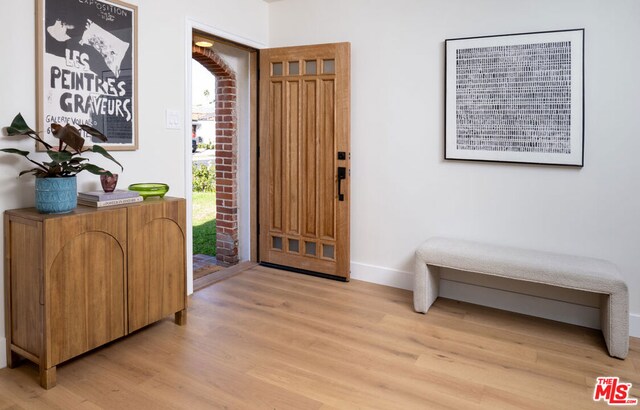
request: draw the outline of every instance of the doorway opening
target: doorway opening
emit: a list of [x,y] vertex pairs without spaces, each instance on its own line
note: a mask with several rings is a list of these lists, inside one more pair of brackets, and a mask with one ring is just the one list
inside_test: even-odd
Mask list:
[[255,108],[252,103],[252,64],[255,65],[255,51],[194,29],[192,33],[192,128],[191,143],[194,148],[192,167],[193,276],[195,289],[198,281],[211,274],[236,265],[239,261],[248,260],[253,252],[245,243],[252,243],[251,228],[252,213],[249,203],[252,199],[250,151],[255,137],[253,116]]
[[191,143],[192,157],[192,220],[193,264],[194,280],[222,269],[217,258],[216,228],[217,222],[215,163],[216,117],[215,107],[216,95],[216,76],[205,67],[194,59],[192,63]]

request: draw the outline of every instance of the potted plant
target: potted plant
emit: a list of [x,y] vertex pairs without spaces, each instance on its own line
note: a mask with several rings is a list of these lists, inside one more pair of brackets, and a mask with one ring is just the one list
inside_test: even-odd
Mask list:
[[77,206],[77,188],[76,175],[84,170],[97,175],[112,175],[109,171],[90,163],[83,155],[88,152],[98,153],[119,165],[122,170],[122,165],[116,160],[102,147],[98,145],[93,145],[88,148],[84,148],[85,137],[81,136],[83,132],[105,143],[108,138],[96,129],[86,125],[80,125],[79,128],[69,124],[65,125],[54,123],[50,126],[52,133],[59,141],[58,147],[53,146],[45,141],[33,130],[28,126],[20,112],[6,129],[7,136],[26,136],[41,144],[45,148],[49,161],[44,160],[39,162],[29,157],[30,152],[12,148],[0,149],[1,151],[22,156],[36,167],[22,171],[19,175],[32,174],[36,176],[36,207],[40,213],[64,213],[69,212]]

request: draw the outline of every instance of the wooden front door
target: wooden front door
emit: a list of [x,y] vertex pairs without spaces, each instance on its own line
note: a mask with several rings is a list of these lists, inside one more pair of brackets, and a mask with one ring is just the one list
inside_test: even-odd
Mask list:
[[348,280],[350,269],[349,233],[350,129],[350,43],[330,44],[260,50],[260,120],[259,167],[260,205],[259,210],[260,262],[329,275]]

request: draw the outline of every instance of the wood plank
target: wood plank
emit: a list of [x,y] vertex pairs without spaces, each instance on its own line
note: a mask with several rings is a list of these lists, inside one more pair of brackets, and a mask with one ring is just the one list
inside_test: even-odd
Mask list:
[[42,343],[42,331],[43,311],[41,303],[42,277],[42,254],[37,251],[41,248],[42,242],[40,223],[20,223],[26,220],[5,215],[5,258],[6,263],[5,272],[5,286],[7,329],[7,349],[8,357],[11,362],[10,345],[14,345],[37,357],[41,357]]
[[[243,408],[247,406],[245,396],[251,396],[254,402],[261,403],[259,407],[278,408],[318,408],[320,404],[294,392],[283,389],[274,389],[267,384],[246,374],[250,367],[238,366],[236,361],[232,363],[223,356],[213,354],[209,355],[184,357],[172,353],[181,350],[180,342],[162,339],[161,346],[155,353],[166,359],[161,361],[156,360],[138,345],[132,346],[114,359],[105,357],[97,357],[93,364],[104,367],[114,374],[124,377],[144,392],[148,391],[157,398],[171,404],[175,398],[176,392],[191,399],[180,405],[190,408],[208,408],[212,407]],[[229,346],[232,341],[214,337],[218,332],[216,328],[211,328],[206,332],[208,338],[217,341],[204,348],[208,351],[217,350],[219,346]],[[202,357],[206,357],[211,365],[201,366]],[[130,369],[125,376],[120,370],[124,367]],[[157,335],[147,337],[147,340],[159,339]]]
[[232,266],[226,268],[213,274],[204,276],[204,277],[194,280],[194,291],[197,291],[221,281],[232,277],[250,268],[257,266],[257,263],[249,261],[244,261]]
[[[458,406],[469,405],[480,400],[480,389],[474,388],[468,384],[455,386],[444,379],[437,379],[424,373],[420,375],[409,370],[406,374],[394,372],[390,377],[388,365],[394,363],[393,359],[374,367],[372,360],[360,360],[366,353],[360,353],[360,348],[342,349],[334,350],[334,344],[327,349],[318,349],[316,334],[290,329],[287,325],[287,320],[271,321],[267,319],[253,322],[254,326],[246,326],[240,323],[221,325],[218,329],[217,335],[233,338],[232,345],[237,346],[244,342],[256,347],[247,350],[257,355],[251,361],[260,363],[268,358],[268,363],[263,364],[270,369],[280,369],[284,366],[291,365],[298,369],[305,369],[309,372],[324,376],[343,385],[357,385],[357,389],[363,391],[373,391],[376,386],[383,385],[406,396],[411,403],[415,400],[414,405],[423,401],[428,404],[443,391],[450,390],[451,402],[456,402]],[[351,368],[348,375],[338,369],[346,357],[350,357]],[[420,384],[429,379],[433,384],[424,386],[419,389],[414,389],[407,386]],[[453,393],[462,388],[463,392],[458,394],[460,400],[453,398]],[[394,401],[389,396],[385,409]],[[336,341],[335,345],[341,346],[341,342]],[[379,398],[386,395],[378,393]],[[266,349],[261,354],[260,349]],[[449,399],[440,397],[444,401]]]
[[627,360],[610,359],[594,330],[439,298],[426,316],[413,312],[410,292],[358,281],[342,283],[260,267],[254,267],[195,293],[190,300],[190,317],[187,326],[178,327],[168,318],[57,368],[57,388],[46,392],[33,385],[33,365],[0,370],[0,408],[226,408],[331,409],[373,408],[500,408],[529,409],[603,408],[603,404],[591,401],[596,376],[615,376],[634,384],[632,395],[639,397],[637,364],[640,360],[640,343],[632,337]]
[[[343,357],[350,357],[353,364],[365,363],[370,370],[377,369],[381,372],[389,371],[403,362],[414,363],[420,352],[427,344],[417,331],[398,335],[397,329],[381,330],[379,324],[367,325],[358,320],[358,324],[345,323],[344,328],[335,333],[325,330],[321,332],[327,337],[306,347],[307,350],[315,350],[320,347],[324,358],[343,354]],[[298,339],[305,329],[312,331],[316,330],[311,326],[318,326],[318,330],[322,330],[322,324],[314,323],[313,318],[300,317],[297,324],[298,315],[289,311],[298,311],[296,304],[288,302],[287,309],[277,321],[265,315],[252,317],[251,322],[265,324],[265,332],[274,333],[279,323],[296,325],[294,330]],[[404,366],[397,373],[416,381],[421,380],[425,377],[417,374]],[[265,300],[254,300],[250,297],[243,297],[237,299],[255,303],[259,306],[280,306],[276,301],[270,303]],[[447,346],[455,341],[453,337],[446,337],[438,336],[430,339],[434,342]],[[487,340],[484,350],[494,349],[500,346],[493,340]],[[239,307],[235,306],[228,310],[230,315],[238,311]],[[451,385],[444,377],[438,377],[439,381]],[[517,353],[520,357],[526,349],[519,348]],[[263,293],[273,295],[269,289],[264,289]],[[318,303],[311,298],[309,302],[313,305]],[[473,391],[468,385],[463,391]],[[368,343],[362,343],[363,337]],[[370,341],[377,339],[378,343]],[[334,316],[329,312],[328,316]],[[388,348],[392,345],[393,349]]]

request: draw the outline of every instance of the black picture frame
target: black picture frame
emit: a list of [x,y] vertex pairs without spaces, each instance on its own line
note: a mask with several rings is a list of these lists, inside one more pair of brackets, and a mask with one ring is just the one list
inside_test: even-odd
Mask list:
[[457,160],[584,167],[584,29],[560,30],[445,39],[445,131],[444,160]]
[[[110,150],[136,150],[138,146],[137,38],[138,26],[138,7],[119,0],[95,0],[89,1],[67,0],[37,0],[36,6],[37,24],[36,42],[37,50],[37,129],[42,132],[43,139],[54,146],[58,146],[58,141],[51,133],[51,123],[80,125],[85,124],[96,128],[109,138],[105,144],[89,137],[85,139],[85,145],[90,146],[95,142]],[[38,144],[37,149],[41,151],[45,148]]]

